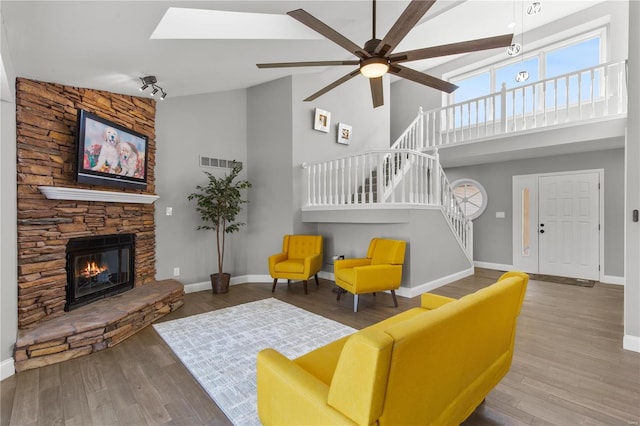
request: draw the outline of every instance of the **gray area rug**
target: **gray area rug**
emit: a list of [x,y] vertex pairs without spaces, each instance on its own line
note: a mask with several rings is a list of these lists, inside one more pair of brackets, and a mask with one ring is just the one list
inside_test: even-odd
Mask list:
[[354,333],[354,329],[273,298],[258,301],[153,325],[155,329],[214,401],[235,425],[258,425],[256,386],[256,354],[264,348],[273,348],[290,358],[294,358],[349,334]]

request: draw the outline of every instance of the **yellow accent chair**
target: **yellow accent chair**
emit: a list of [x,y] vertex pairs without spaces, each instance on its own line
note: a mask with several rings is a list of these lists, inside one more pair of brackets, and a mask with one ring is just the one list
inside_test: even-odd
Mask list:
[[308,294],[307,282],[311,276],[315,276],[316,285],[319,285],[317,273],[319,272],[322,266],[323,252],[323,240],[322,236],[316,235],[285,235],[283,239],[283,247],[281,253],[270,256],[268,260],[270,276],[274,279],[272,289],[274,293],[278,279],[297,280],[303,280],[305,294]]
[[[358,311],[358,304],[359,294],[376,292],[390,290],[396,308],[398,305],[395,290],[399,288],[402,280],[402,269],[404,261],[406,246],[406,241],[378,238],[373,238],[370,242],[366,258],[354,258],[335,261],[334,266],[335,283],[344,290],[354,295],[354,312]],[[338,291],[337,300],[339,301],[343,291]]]
[[406,311],[330,343],[293,360],[270,348],[260,351],[257,356],[257,390],[258,414],[263,425],[456,425],[461,423],[483,402],[485,398],[509,371],[513,357],[517,320],[526,292],[528,276],[520,272],[507,272],[495,283],[459,299],[455,299],[427,293],[421,296],[421,306]]

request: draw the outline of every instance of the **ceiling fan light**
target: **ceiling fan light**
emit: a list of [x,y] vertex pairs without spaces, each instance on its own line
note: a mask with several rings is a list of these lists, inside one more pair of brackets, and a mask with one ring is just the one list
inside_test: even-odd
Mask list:
[[382,76],[388,71],[389,67],[389,63],[387,59],[378,57],[374,57],[363,60],[360,67],[360,71],[362,75],[368,78],[377,78]]

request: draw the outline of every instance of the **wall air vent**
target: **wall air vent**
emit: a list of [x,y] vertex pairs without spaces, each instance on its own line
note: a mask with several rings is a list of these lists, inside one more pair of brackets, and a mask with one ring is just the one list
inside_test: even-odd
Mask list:
[[233,160],[229,160],[213,158],[203,156],[199,156],[199,163],[200,167],[228,168],[231,169],[235,165],[233,164],[238,163],[242,166],[242,162],[237,162]]

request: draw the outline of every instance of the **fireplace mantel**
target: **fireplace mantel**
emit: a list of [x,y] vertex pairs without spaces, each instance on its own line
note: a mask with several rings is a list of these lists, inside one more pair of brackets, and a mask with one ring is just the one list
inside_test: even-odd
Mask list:
[[157,200],[160,196],[153,195],[134,193],[107,191],[92,190],[75,188],[46,186],[38,186],[39,191],[44,194],[47,199],[65,200],[88,201],[113,202],[151,204]]

